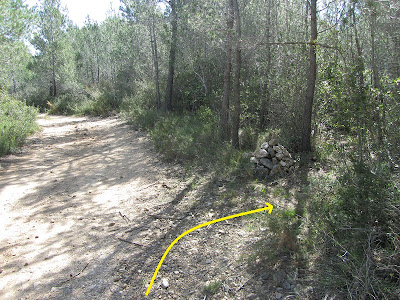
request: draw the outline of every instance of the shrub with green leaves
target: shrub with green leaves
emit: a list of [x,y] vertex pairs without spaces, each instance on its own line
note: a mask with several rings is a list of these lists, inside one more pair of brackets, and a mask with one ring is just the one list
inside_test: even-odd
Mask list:
[[48,102],[50,108],[48,113],[52,114],[73,115],[73,114],[82,115],[107,116],[114,109],[112,105],[113,101],[112,96],[110,93],[102,91],[98,89],[88,89],[84,92],[78,92],[70,91],[63,94],[59,96],[53,100]]
[[155,143],[157,150],[164,154],[165,158],[172,160],[190,161],[195,160],[199,162],[214,160],[218,158],[218,149],[222,144],[216,131],[218,119],[212,111],[208,108],[200,108],[196,114],[176,115],[168,115],[156,123],[154,127],[151,131],[151,135]]
[[35,108],[27,106],[24,102],[14,99],[5,93],[0,93],[0,155],[11,153],[16,150],[18,146],[22,145],[27,137],[38,129],[38,127],[35,121],[37,116],[37,111]]
[[400,223],[399,219],[400,205],[400,194],[393,180],[393,176],[388,169],[377,162],[370,164],[364,162],[356,161],[340,171],[337,181],[331,185],[330,194],[327,189],[313,183],[314,199],[308,207],[312,227],[308,239],[314,241],[314,246],[322,250],[319,267],[320,275],[319,281],[321,289],[333,291],[337,294],[358,299],[389,299],[399,292],[398,288],[400,281],[400,257],[398,253],[400,246]]

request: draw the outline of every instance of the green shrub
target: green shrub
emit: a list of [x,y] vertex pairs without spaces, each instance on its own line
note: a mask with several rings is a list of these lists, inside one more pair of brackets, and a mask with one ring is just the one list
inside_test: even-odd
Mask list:
[[322,290],[333,291],[338,295],[346,296],[350,298],[364,299],[368,298],[393,299],[400,279],[400,274],[398,249],[400,248],[400,223],[399,219],[400,203],[400,195],[393,181],[393,176],[387,168],[376,163],[371,165],[358,161],[340,171],[336,182],[321,179],[311,183],[315,199],[309,203],[308,209],[312,228],[309,233],[308,240],[313,242],[314,250],[319,249],[321,258],[318,265],[320,276],[318,280]]
[[191,161],[195,160],[201,162],[213,160],[217,159],[217,149],[221,144],[216,128],[217,119],[211,111],[205,108],[199,110],[197,114],[177,115],[170,115],[166,116],[161,120],[157,122],[151,131],[151,135],[155,143],[157,150],[161,152],[167,159],[172,160]]
[[37,111],[35,108],[27,106],[24,102],[14,99],[4,93],[0,93],[0,155],[4,155],[15,151],[18,146],[22,145],[27,137],[38,129],[36,122]]
[[107,116],[110,112],[114,110],[112,104],[114,103],[111,94],[107,93],[95,88],[96,89],[88,89],[83,92],[82,91],[78,92],[70,91],[63,94],[59,96],[54,100],[48,102],[49,110],[49,114],[56,114],[69,115],[76,114],[80,115]]
[[137,95],[126,97],[122,100],[121,109],[121,113],[124,118],[129,124],[133,126],[137,129],[143,129],[149,131],[153,129],[158,120],[163,117],[163,113],[160,111],[155,109],[148,103],[149,99],[143,98],[141,94]]

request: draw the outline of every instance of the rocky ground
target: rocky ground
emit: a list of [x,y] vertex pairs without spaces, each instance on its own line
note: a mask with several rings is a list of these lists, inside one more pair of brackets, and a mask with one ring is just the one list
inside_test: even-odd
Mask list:
[[[135,131],[115,117],[104,119],[97,118],[48,116],[43,115],[38,121],[43,130],[31,138],[18,154],[1,158],[0,181],[0,299],[304,299],[308,293],[305,282],[301,278],[301,266],[295,265],[289,251],[272,253],[279,243],[266,226],[264,213],[221,222],[202,228],[184,237],[172,248],[162,266],[148,297],[145,293],[154,271],[162,255],[171,242],[182,233],[199,224],[218,218],[265,206],[266,200],[274,205],[275,211],[295,204],[287,197],[281,201],[271,185],[270,189],[263,184],[246,184],[239,188],[237,181],[185,171],[179,166],[165,163],[160,159],[146,135]],[[287,193],[293,193],[288,185]]]

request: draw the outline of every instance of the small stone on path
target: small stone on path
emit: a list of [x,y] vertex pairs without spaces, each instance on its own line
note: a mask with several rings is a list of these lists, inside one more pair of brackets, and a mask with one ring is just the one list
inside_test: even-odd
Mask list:
[[169,283],[167,278],[162,278],[162,287],[166,289],[169,287]]

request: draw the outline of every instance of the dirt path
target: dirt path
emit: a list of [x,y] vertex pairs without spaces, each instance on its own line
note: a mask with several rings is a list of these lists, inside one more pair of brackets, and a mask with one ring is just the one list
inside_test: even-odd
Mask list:
[[[38,121],[43,130],[31,138],[20,154],[0,158],[0,299],[143,299],[149,282],[164,251],[175,238],[185,231],[200,224],[214,219],[265,206],[265,191],[236,187],[229,189],[229,181],[217,180],[196,174],[189,176],[179,167],[161,162],[146,135],[132,130],[116,118],[101,119],[99,118],[42,116]],[[272,266],[264,248],[270,248],[268,233],[261,219],[255,216],[215,224],[193,233],[183,239],[171,250],[158,275],[148,299],[290,299],[299,294],[295,270],[289,270],[276,261]],[[168,280],[168,288],[162,285],[163,278]]]
[[138,233],[138,246],[124,241],[124,230],[133,229],[141,222],[145,212],[157,211],[156,207],[171,200],[174,191],[181,184],[167,173],[176,171],[160,162],[155,156],[155,152],[146,138],[114,118],[106,119],[44,116],[38,121],[44,130],[31,139],[21,154],[1,158],[0,183],[0,226],[1,230],[0,249],[0,299],[44,299],[48,298],[71,299],[97,299],[100,294],[109,299],[114,293],[120,296],[121,288],[115,284],[113,275],[120,264],[121,259],[148,245],[157,233],[150,227]]

